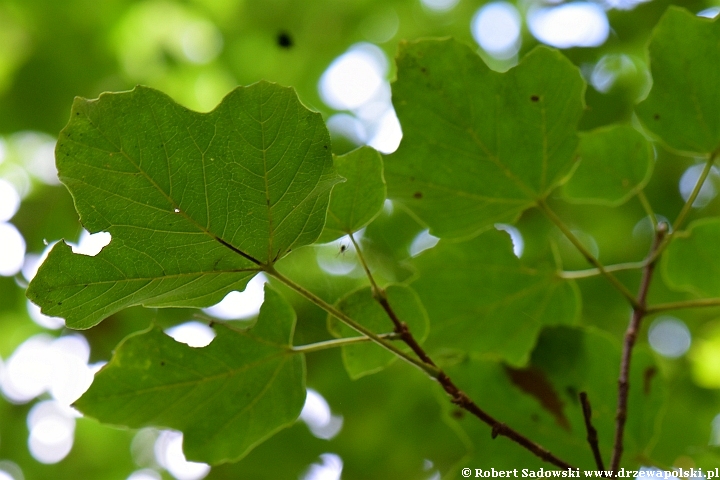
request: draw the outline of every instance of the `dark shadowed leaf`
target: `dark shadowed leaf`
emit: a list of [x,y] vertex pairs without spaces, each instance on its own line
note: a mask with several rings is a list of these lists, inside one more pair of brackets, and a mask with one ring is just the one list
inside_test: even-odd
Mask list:
[[160,306],[207,306],[221,300],[229,291],[243,288],[248,278],[263,265],[270,265],[292,249],[315,241],[323,227],[330,188],[340,180],[333,170],[328,134],[319,114],[308,111],[298,100],[293,90],[264,82],[232,91],[215,110],[204,115],[185,109],[160,92],[142,86],[125,93],[103,95],[97,100],[75,99],[70,122],[60,135],[56,152],[59,175],[72,194],[82,222],[90,232],[109,231],[113,241],[95,257],[76,255],[62,242],[55,247],[28,290],[28,296],[49,315],[64,317],[72,328],[89,328],[114,312],[131,305]]
[[453,40],[434,40],[402,44],[398,59],[398,78],[393,87],[393,100],[404,134],[399,150],[385,159],[385,172],[390,198],[406,205],[438,237],[466,236],[490,228],[497,222],[511,222],[540,198],[544,197],[566,177],[572,166],[577,145],[576,125],[582,113],[585,85],[577,69],[559,52],[543,48],[534,49],[516,67],[505,73],[492,72],[474,51]]
[[210,345],[202,348],[193,348],[177,342],[156,328],[146,333],[131,336],[120,345],[110,363],[100,371],[89,391],[76,403],[76,407],[85,414],[106,423],[133,427],[154,426],[173,428],[184,432],[184,449],[188,458],[211,463],[220,463],[241,458],[255,446],[279,430],[290,425],[297,419],[305,399],[305,364],[303,355],[295,354],[290,348],[296,316],[290,305],[274,290],[266,285],[264,302],[255,328],[239,332],[221,324],[215,324],[216,337]]

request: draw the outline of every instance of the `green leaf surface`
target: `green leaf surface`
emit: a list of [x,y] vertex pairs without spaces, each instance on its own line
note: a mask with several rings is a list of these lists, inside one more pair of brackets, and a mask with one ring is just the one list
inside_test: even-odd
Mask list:
[[383,176],[383,163],[380,154],[370,147],[363,147],[335,158],[335,167],[338,174],[347,180],[343,183],[335,186],[332,191],[325,228],[319,240],[321,242],[329,242],[345,235],[356,232],[367,225],[381,210],[386,197],[386,188]]
[[640,133],[630,126],[612,126],[581,134],[579,148],[580,162],[572,177],[564,187],[564,193],[567,198],[575,202],[606,204],[614,206],[620,205],[629,199],[648,182],[652,171],[654,153],[652,146]]
[[453,40],[434,40],[402,44],[397,61],[397,80],[393,86],[393,102],[402,126],[404,136],[399,150],[385,159],[385,172],[390,198],[405,205],[438,237],[466,236],[492,227],[495,222],[511,223],[526,209],[545,196],[567,176],[574,162],[574,155],[578,142],[576,126],[582,113],[585,84],[578,70],[559,52],[542,47],[532,50],[517,66],[505,73],[492,72],[473,50]]
[[720,82],[720,23],[706,18],[699,17],[681,8],[670,6],[655,28],[649,46],[649,54],[653,85],[648,98],[636,107],[637,114],[644,125],[668,146],[677,151],[689,154],[707,154],[716,150],[720,145],[720,90],[716,87]]
[[692,292],[699,296],[714,297],[720,296],[720,252],[718,248],[720,241],[720,218],[710,218],[693,222],[686,232],[680,232],[674,237],[673,241],[667,249],[663,258],[663,273],[669,286],[675,289]]
[[531,268],[524,265],[514,256],[510,237],[504,232],[492,230],[466,242],[456,243],[441,240],[437,246],[420,254],[413,262],[420,276],[412,285],[422,299],[433,327],[426,345],[430,350],[449,349],[495,355],[513,365],[526,364],[541,328],[548,325],[573,324],[577,319],[580,307],[580,301],[575,283],[557,278],[553,270]]
[[279,430],[292,424],[298,417],[305,400],[305,363],[303,355],[294,353],[290,348],[295,322],[295,313],[287,302],[274,290],[266,285],[264,302],[256,325],[251,330],[239,331],[215,323],[216,338],[204,348],[193,348],[177,342],[156,328],[142,334],[131,336],[120,345],[111,361],[98,373],[91,387],[74,405],[82,412],[103,422],[137,428],[147,426],[169,427],[184,432],[184,450],[188,458],[213,464],[240,459],[255,446]]
[[28,296],[48,315],[65,317],[70,328],[89,328],[118,310],[132,305],[205,307],[218,301],[231,290],[243,289],[248,277],[265,265],[270,265],[292,249],[314,242],[322,230],[331,187],[340,180],[333,170],[328,134],[319,114],[306,110],[291,89],[264,82],[233,90],[213,112],[202,114],[185,109],[160,92],[142,86],[125,93],[103,95],[97,100],[75,99],[70,122],[59,137],[56,152],[59,175],[72,194],[82,223],[90,232],[109,231],[113,239],[96,257],[75,255],[62,241],[54,248],[29,287]]
[[[394,324],[382,306],[374,299],[371,287],[367,286],[346,295],[337,302],[337,308],[354,320],[378,334],[394,332]],[[428,317],[419,297],[410,287],[398,283],[385,288],[388,301],[399,320],[406,323],[416,340],[421,343],[427,338],[429,327]],[[373,343],[342,346],[343,362],[351,378],[356,379],[382,370],[396,360],[397,356]],[[329,315],[328,322],[331,332],[337,337],[357,337],[357,332]],[[409,352],[410,348],[403,344],[402,349]]]
[[[486,358],[470,358],[445,370],[471,398],[491,415],[543,446],[564,460],[582,469],[592,470],[596,468],[586,437],[582,408],[578,398],[579,392],[586,391],[593,410],[593,423],[598,432],[601,452],[606,456],[612,449],[617,397],[616,389],[621,349],[618,341],[606,334],[593,329],[582,330],[560,327],[543,330],[529,368],[514,370]],[[623,466],[627,467],[647,460],[655,435],[666,392],[651,354],[644,348],[638,348],[633,355]],[[489,427],[468,414],[457,415],[455,408],[444,404],[446,411],[466,432],[476,449],[466,463],[498,468],[549,468],[547,464],[505,438],[491,439]]]

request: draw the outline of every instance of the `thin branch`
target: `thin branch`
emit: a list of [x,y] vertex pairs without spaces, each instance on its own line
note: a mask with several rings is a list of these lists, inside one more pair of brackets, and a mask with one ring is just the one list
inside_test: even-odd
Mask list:
[[[632,352],[641,324],[642,320],[647,313],[646,306],[646,301],[656,261],[650,261],[643,270],[638,296],[638,306],[634,307],[628,328],[625,334],[618,384],[618,400],[616,414],[616,423],[613,449],[610,467],[616,477],[623,451],[623,441],[625,425],[627,417],[627,407],[629,388],[629,377]],[[658,227],[648,258],[653,258],[653,254],[661,245],[667,232],[667,224],[661,223]]]
[[706,299],[698,299],[683,301],[664,303],[646,307],[646,314],[651,314],[671,310],[676,310],[703,307],[715,307],[720,306],[720,298],[710,298]]
[[[600,270],[596,268],[573,271],[561,271],[556,273],[560,278],[567,279],[576,279],[593,277],[603,274]],[[612,272],[634,270],[638,270],[644,268],[647,263],[645,260],[638,262],[630,262],[605,266],[605,272]]]
[[569,464],[556,457],[549,451],[508,426],[500,422],[483,410],[476,404],[441,370],[437,366],[416,340],[405,322],[400,319],[391,307],[384,290],[378,287],[365,261],[361,250],[351,233],[350,238],[354,245],[359,258],[371,283],[375,300],[382,306],[395,327],[395,331],[400,337],[425,364],[438,370],[439,375],[435,378],[449,396],[452,403],[469,412],[491,427],[491,434],[493,439],[499,435],[509,438],[543,460],[563,469],[574,468]]
[[423,362],[429,365],[436,366],[436,365],[416,340],[409,329],[406,323],[400,320],[390,305],[385,291],[378,287],[371,272],[368,267],[361,250],[359,246],[356,242],[352,234],[349,234],[350,238],[356,250],[356,252],[365,270],[372,287],[375,300],[380,304],[385,311],[395,327],[395,331],[400,337]]
[[[366,336],[361,336],[359,337],[355,337],[334,339],[300,346],[294,346],[290,349],[296,353],[310,353],[335,348],[361,343],[366,343],[373,340]],[[389,340],[397,340],[401,337],[395,333],[389,333],[387,334],[379,334],[378,337]]]
[[599,471],[605,471],[604,463],[601,454],[599,447],[597,432],[592,423],[592,409],[586,392],[580,392],[579,397],[582,407],[583,415],[587,432],[587,440],[593,454],[597,467]]
[[319,297],[294,282],[280,273],[273,266],[267,266],[266,272],[298,293],[306,298],[313,303],[334,316],[351,328],[368,337],[373,341],[399,357],[421,369],[432,377],[437,379],[441,372],[438,368],[427,364],[413,357],[399,348],[389,341],[381,337],[357,322]]
[[589,252],[586,248],[565,224],[549,207],[542,198],[537,204],[538,208],[556,225],[585,258],[591,264],[599,271],[601,275],[605,276],[610,283],[627,299],[634,308],[640,307],[639,302],[624,284],[623,284],[596,259],[593,254]]

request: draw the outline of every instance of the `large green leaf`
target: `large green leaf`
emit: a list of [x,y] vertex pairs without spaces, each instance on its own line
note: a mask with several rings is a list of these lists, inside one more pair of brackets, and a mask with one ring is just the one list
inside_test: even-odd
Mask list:
[[[596,469],[588,442],[578,393],[585,391],[592,405],[594,425],[598,432],[600,448],[607,463],[613,443],[617,396],[616,385],[619,371],[620,343],[607,334],[593,329],[581,330],[560,327],[547,329],[540,337],[529,368],[516,371],[486,358],[470,358],[445,370],[474,401],[494,417],[540,444],[564,460],[582,469],[592,470]],[[657,374],[657,368],[650,353],[644,347],[634,351],[628,408],[628,422],[626,428],[624,466],[647,462],[665,397],[665,389]],[[553,468],[503,437],[492,439],[489,428],[467,413],[458,414],[454,407],[445,405],[446,411],[459,422],[475,446],[475,452],[466,464],[502,468]]]
[[[337,302],[337,308],[362,325],[379,334],[394,332],[394,325],[386,312],[373,296],[372,289],[368,286],[347,294]],[[399,320],[406,323],[416,340],[421,343],[426,339],[428,332],[428,321],[427,314],[418,296],[409,286],[395,284],[385,287],[388,302]],[[342,346],[342,355],[345,366],[351,378],[355,379],[382,370],[396,360],[397,356],[377,345],[368,343],[353,345]],[[332,333],[339,337],[357,337],[357,332],[329,315],[328,322]],[[409,347],[403,344],[402,349],[406,351],[410,351]]]
[[331,187],[340,180],[333,170],[328,134],[319,114],[306,110],[292,90],[264,82],[232,91],[215,110],[204,115],[185,109],[160,92],[142,86],[125,93],[103,95],[97,100],[75,99],[70,122],[60,135],[56,152],[59,175],[72,194],[83,225],[91,232],[109,231],[113,241],[95,257],[76,255],[62,242],[54,248],[28,289],[28,296],[49,315],[65,317],[70,328],[89,328],[116,311],[131,305],[160,306],[207,306],[220,300],[229,290],[242,289],[250,275],[265,265],[271,265],[291,249],[314,242],[321,233]]
[[455,349],[463,351],[493,354],[514,365],[523,365],[528,360],[538,334],[544,325],[574,324],[578,316],[580,301],[574,283],[559,279],[552,270],[531,268],[524,265],[513,254],[512,244],[506,232],[492,230],[466,242],[456,243],[441,240],[437,246],[420,254],[414,261],[419,273],[419,279],[413,283],[428,312],[432,328],[427,344],[430,349]]
[[577,68],[559,52],[541,47],[532,51],[516,67],[505,73],[493,72],[470,48],[453,40],[434,40],[403,44],[399,52],[397,80],[393,86],[393,100],[404,134],[399,150],[385,160],[389,197],[405,205],[439,237],[465,236],[490,228],[497,222],[512,222],[526,209],[545,196],[567,176],[574,162],[574,155],[578,142],[576,127],[583,110],[584,83]]
[[644,125],[672,149],[689,154],[705,154],[717,150],[720,145],[720,90],[716,87],[720,82],[720,23],[694,15],[686,10],[671,6],[660,20],[653,33],[649,48],[653,86],[647,99],[637,106],[637,113]]
[[82,412],[103,422],[133,427],[154,426],[170,427],[185,432],[184,448],[188,458],[214,463],[240,459],[255,446],[279,430],[290,425],[297,419],[305,399],[305,364],[303,355],[294,353],[290,348],[295,322],[295,314],[289,304],[274,290],[266,285],[264,302],[256,326],[246,331],[237,331],[220,324],[215,324],[216,338],[205,348],[193,348],[177,342],[156,328],[146,333],[131,336],[120,345],[110,363],[100,371],[91,387],[75,405]]
[[654,155],[652,146],[640,133],[630,126],[613,126],[580,135],[580,163],[573,175],[563,189],[566,196],[574,201],[601,204],[618,205],[625,202],[648,182],[652,169]]
[[343,183],[338,185],[332,191],[325,228],[320,238],[320,242],[328,242],[348,234],[354,233],[368,224],[381,210],[386,197],[386,188],[383,176],[383,166],[382,159],[379,153],[370,147],[363,147],[344,155],[335,157],[336,172],[347,180]]
[[711,218],[693,222],[687,231],[678,233],[668,248],[663,259],[663,272],[669,285],[676,289],[693,292],[698,295],[715,297],[720,296],[720,252],[717,247],[720,241],[720,218]]

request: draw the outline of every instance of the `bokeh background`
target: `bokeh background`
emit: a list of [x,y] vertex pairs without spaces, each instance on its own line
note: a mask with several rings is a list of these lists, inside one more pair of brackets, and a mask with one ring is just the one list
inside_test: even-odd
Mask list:
[[[68,406],[84,391],[122,338],[155,322],[178,340],[198,344],[211,341],[212,333],[202,322],[206,315],[227,319],[252,319],[262,300],[262,276],[255,279],[244,293],[235,293],[202,314],[188,310],[128,309],[87,332],[68,331],[61,320],[44,316],[24,298],[24,290],[49,247],[61,238],[73,243],[77,251],[93,255],[110,240],[107,234],[88,235],[79,223],[69,194],[57,179],[53,153],[56,137],[68,119],[73,96],[94,98],[104,91],[128,90],[138,83],[158,88],[189,108],[208,112],[236,85],[248,85],[263,79],[294,87],[305,105],[323,113],[332,134],[334,153],[343,153],[363,143],[389,154],[399,146],[403,132],[392,107],[390,83],[394,75],[393,58],[399,41],[451,35],[473,46],[492,68],[506,71],[538,43],[560,48],[580,69],[588,84],[583,131],[616,122],[632,123],[632,105],[647,94],[651,84],[645,48],[651,30],[670,3],[666,0],[519,1],[439,0],[102,0],[0,0],[0,393],[0,480],[79,479],[177,480],[256,478],[320,480],[384,478],[439,479],[463,458],[467,440],[441,415],[436,397],[420,374],[398,364],[381,374],[350,382],[335,351],[309,356],[308,400],[300,420],[238,463],[213,467],[184,460],[179,433],[149,429],[132,431],[103,426],[81,417]],[[720,406],[720,326],[717,309],[651,319],[641,341],[650,343],[677,398],[669,408],[669,428],[681,429],[685,417],[703,415],[705,428],[692,433],[712,446],[720,443]],[[620,208],[557,205],[586,244],[606,263],[643,258],[652,232],[640,206],[633,203]],[[398,262],[432,246],[435,239],[413,220],[387,202],[385,211],[362,235],[372,261],[385,280],[403,280],[411,274]],[[303,272],[306,285],[330,301],[364,281],[352,251],[342,251],[343,241],[301,250],[287,268]],[[645,191],[661,217],[674,218],[702,169],[695,159],[677,157],[658,148],[654,177]],[[621,336],[629,311],[598,278],[580,284],[585,295],[584,321]],[[505,227],[513,236],[517,255],[528,258],[547,256],[546,239],[554,234],[538,215],[529,212],[516,227]],[[291,296],[299,315],[296,344],[328,339],[323,313]],[[714,170],[694,206],[697,214],[717,214],[720,172]],[[699,15],[714,17],[720,10],[711,0],[673,1]],[[554,239],[566,268],[585,268],[581,257],[559,238]],[[658,441],[657,449],[677,449],[672,438]],[[657,288],[680,301],[684,294],[668,293],[659,281]]]

